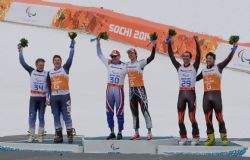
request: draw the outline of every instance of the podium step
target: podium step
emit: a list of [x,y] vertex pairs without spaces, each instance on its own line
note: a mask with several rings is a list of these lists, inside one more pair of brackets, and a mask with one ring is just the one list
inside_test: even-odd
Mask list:
[[106,137],[92,137],[76,136],[73,144],[68,144],[66,136],[64,139],[64,143],[58,144],[53,143],[53,135],[48,135],[46,140],[42,143],[35,142],[31,143],[27,142],[27,136],[22,135],[18,136],[12,136],[4,137],[0,138],[0,151],[9,151],[32,152],[39,152],[78,153],[88,153],[92,154],[99,153],[110,154],[115,154],[119,153],[124,154],[149,154],[156,155],[156,154],[168,156],[171,155],[204,155],[213,156],[240,157],[244,155],[250,145],[250,140],[242,141],[231,141],[228,146],[223,146],[218,138],[215,146],[204,146],[205,139],[201,139],[200,143],[196,146],[191,146],[190,142],[183,146],[178,146],[178,139],[174,137],[154,137],[154,139],[149,141],[145,137],[141,137],[141,140],[129,140],[130,137],[126,137],[122,140],[106,140]]
[[129,137],[126,137],[122,140],[105,140],[105,137],[101,138],[99,137],[95,137],[97,138],[87,138],[83,140],[83,145],[85,154],[86,153],[121,153],[126,154],[130,153],[143,154],[156,154],[157,152],[157,146],[160,145],[177,145],[177,140],[172,137],[157,137],[152,140],[148,141],[145,137],[142,137],[142,140],[129,140]]

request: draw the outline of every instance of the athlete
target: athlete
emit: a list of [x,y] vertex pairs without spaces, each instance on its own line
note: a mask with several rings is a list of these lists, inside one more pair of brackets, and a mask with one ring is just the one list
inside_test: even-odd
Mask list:
[[231,50],[231,52],[226,59],[222,62],[216,65],[215,64],[216,56],[214,53],[210,52],[206,55],[206,62],[207,66],[201,72],[197,77],[197,81],[203,79],[204,85],[203,107],[203,109],[205,116],[207,128],[207,133],[208,137],[204,144],[204,145],[209,146],[215,145],[216,143],[214,134],[214,130],[212,120],[213,111],[214,109],[215,113],[217,119],[219,123],[219,129],[220,135],[222,142],[223,146],[228,144],[227,133],[222,113],[222,109],[221,88],[221,78],[223,69],[226,67],[233,57],[237,47],[235,43],[233,47]]
[[44,133],[44,128],[45,124],[44,117],[46,105],[47,86],[46,79],[47,81],[48,72],[44,71],[45,60],[41,58],[38,58],[35,63],[36,67],[36,69],[35,69],[27,64],[24,59],[23,54],[23,48],[19,43],[18,48],[19,56],[19,60],[24,69],[29,73],[30,77],[30,86],[31,92],[29,106],[29,131],[28,142],[34,142],[35,140],[35,126],[37,114],[38,113],[39,120],[38,139],[39,142],[43,142],[45,134]]
[[69,71],[72,64],[74,53],[75,40],[72,40],[70,46],[70,50],[69,57],[64,65],[62,67],[62,58],[58,55],[54,55],[53,58],[54,69],[50,71],[49,70],[48,79],[48,85],[50,93],[50,103],[52,111],[54,117],[55,133],[54,143],[62,143],[63,141],[62,126],[60,119],[60,115],[62,115],[65,123],[67,133],[68,143],[73,143],[73,135],[75,131],[72,127],[71,110],[71,101],[69,89]]
[[[127,73],[127,65],[124,63],[120,61],[121,55],[120,57],[120,52],[117,50],[113,50],[110,55],[111,59],[105,58],[105,57],[102,52],[100,44],[100,38],[98,38],[97,41],[97,55],[102,62],[103,62],[106,67],[108,71],[108,79],[106,93],[106,112],[108,125],[110,129],[111,133],[110,134],[107,138],[107,140],[114,139],[120,140],[124,137],[122,137],[122,132],[124,124],[124,80]],[[116,106],[116,114],[118,122],[118,133],[116,138],[116,136],[114,130],[114,118],[113,120],[114,112],[114,106]]]
[[151,140],[152,138],[151,127],[152,129],[152,122],[148,109],[148,101],[146,91],[144,86],[143,73],[144,67],[148,64],[153,60],[155,56],[156,47],[156,43],[157,42],[153,41],[153,46],[151,54],[147,59],[143,59],[139,61],[137,59],[137,51],[133,48],[132,48],[127,51],[130,62],[127,63],[128,71],[129,88],[130,102],[130,108],[132,113],[133,119],[133,126],[135,130],[135,133],[133,137],[131,137],[131,140],[140,140],[139,127],[139,118],[138,103],[140,104],[141,110],[146,122],[146,126],[148,130],[147,139],[147,140]]
[[178,73],[179,79],[179,93],[177,106],[178,114],[178,120],[180,132],[180,138],[179,145],[186,145],[187,143],[187,133],[186,128],[184,122],[184,117],[186,108],[186,104],[188,105],[189,113],[189,118],[191,122],[192,126],[192,134],[193,138],[191,144],[192,145],[197,145],[199,141],[199,130],[197,122],[195,117],[196,111],[196,100],[195,85],[197,72],[200,64],[200,56],[201,52],[200,47],[198,40],[198,37],[194,36],[194,38],[196,45],[196,50],[197,54],[195,60],[196,61],[192,64],[190,63],[192,58],[192,56],[191,52],[187,51],[182,55],[183,62],[183,66],[175,59],[173,51],[171,42],[171,38],[167,38],[168,50],[169,56]]

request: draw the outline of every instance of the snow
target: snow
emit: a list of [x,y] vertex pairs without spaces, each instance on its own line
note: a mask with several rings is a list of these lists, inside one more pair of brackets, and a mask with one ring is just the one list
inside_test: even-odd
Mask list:
[[[0,115],[0,136],[20,134],[25,134],[28,128],[29,79],[29,75],[22,67],[19,63],[16,45],[23,36],[29,40],[29,47],[24,49],[24,54],[26,62],[33,66],[35,59],[39,57],[45,58],[46,62],[46,70],[53,69],[52,56],[57,53],[63,56],[64,63],[69,53],[69,39],[67,36],[67,31],[43,28],[0,22],[0,36],[2,34],[0,52],[0,66],[1,70],[0,79],[1,96]],[[76,41],[75,55],[72,67],[70,71],[70,88],[72,99],[72,112],[73,124],[78,134],[83,134],[87,136],[97,136],[109,134],[106,120],[105,107],[105,95],[107,71],[101,61],[97,58],[95,43],[92,43],[88,40],[93,36],[86,34],[80,34]],[[168,56],[157,54],[155,60],[145,68],[144,72],[145,84],[149,100],[149,110],[154,124],[153,134],[158,136],[178,136],[177,108],[176,108],[178,93],[178,80],[177,73]],[[224,117],[229,137],[249,137],[250,130],[249,123],[250,104],[249,99],[250,77],[247,73],[242,73],[225,69],[223,73],[222,87],[223,109]],[[203,82],[198,82],[196,86],[197,90],[197,120],[199,125],[201,137],[206,137],[206,127],[205,120],[202,108]],[[129,61],[125,51],[132,46],[112,41],[102,41],[102,49],[107,57],[113,48],[120,50],[122,54],[122,60]],[[126,79],[125,92],[125,126],[124,135],[129,136],[133,134],[132,123],[132,117],[128,101],[128,87]],[[50,107],[47,107],[46,114],[46,129],[48,133],[54,133],[53,120]],[[140,48],[136,48],[139,54],[139,59],[146,58],[150,55],[150,51]],[[142,136],[146,134],[145,123],[142,115],[140,114],[141,132]],[[189,137],[191,137],[191,127],[187,113],[185,119]],[[217,138],[218,136],[218,125],[214,116],[214,124]],[[205,67],[201,65],[200,69]]]

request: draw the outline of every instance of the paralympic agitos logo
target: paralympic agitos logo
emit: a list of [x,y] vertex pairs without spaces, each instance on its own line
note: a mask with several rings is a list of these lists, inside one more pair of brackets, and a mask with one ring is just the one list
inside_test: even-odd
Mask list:
[[118,150],[120,149],[118,145],[117,148],[113,142],[110,146],[110,147],[113,151]]
[[242,62],[246,62],[250,64],[250,53],[245,50],[247,49],[244,49],[238,52],[238,57],[241,61]]
[[33,10],[32,9],[30,6],[28,8],[27,6],[26,13],[28,16],[28,17],[32,17],[36,16],[36,12]]

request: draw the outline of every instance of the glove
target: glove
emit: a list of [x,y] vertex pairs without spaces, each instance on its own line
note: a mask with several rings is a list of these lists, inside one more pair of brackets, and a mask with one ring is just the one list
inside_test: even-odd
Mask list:
[[70,48],[74,48],[75,44],[75,40],[73,38],[70,45]]
[[235,53],[235,52],[237,49],[238,45],[234,45],[232,49],[231,47],[231,51]]
[[17,45],[18,51],[20,54],[23,50],[23,48],[20,43]]
[[165,39],[165,44],[167,44],[171,43],[171,37],[167,37],[169,38]]

